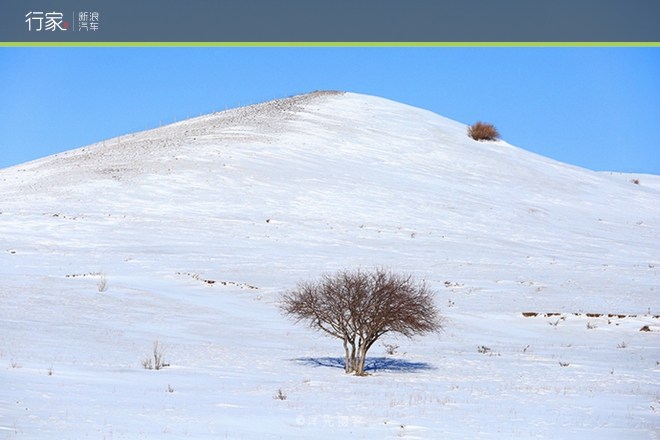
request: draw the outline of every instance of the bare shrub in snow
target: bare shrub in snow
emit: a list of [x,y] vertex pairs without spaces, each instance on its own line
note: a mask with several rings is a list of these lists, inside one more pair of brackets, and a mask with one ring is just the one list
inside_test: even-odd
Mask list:
[[141,363],[144,369],[152,370],[153,368],[153,361],[151,357],[152,356],[148,356]]
[[303,281],[298,283],[295,288],[280,294],[278,305],[282,313],[296,322],[303,322],[313,329],[323,331],[332,336],[342,340],[345,352],[345,373],[365,374],[364,369],[367,352],[380,337],[388,333],[398,333],[410,338],[416,335],[441,330],[441,318],[433,300],[435,293],[424,283],[418,283],[412,276],[399,274],[382,269],[367,271],[358,269],[340,271],[334,274],[324,274],[319,281]]
[[286,394],[283,392],[281,388],[279,390],[278,388],[278,393],[273,396],[274,399],[279,400],[286,400],[287,398]]
[[393,356],[397,354],[397,349],[400,348],[398,345],[392,344],[388,344],[384,343],[383,345],[385,348],[388,355]]
[[479,353],[484,354],[488,356],[501,356],[501,354],[496,352],[492,351],[492,349],[488,347],[482,345],[477,348]]
[[170,365],[165,363],[163,359],[165,348],[156,340],[153,347],[153,356],[149,356],[145,358],[142,362],[142,366],[146,369],[154,369],[159,370]]
[[107,277],[104,271],[99,274],[99,280],[97,284],[98,290],[99,292],[103,292],[106,290],[107,286]]
[[549,321],[549,324],[553,326],[557,327],[559,323],[565,320],[565,317],[562,317],[557,320],[553,322],[554,321]]
[[484,123],[479,121],[473,125],[468,127],[468,136],[478,141],[483,140],[494,140],[500,136],[500,135],[496,128],[492,124]]

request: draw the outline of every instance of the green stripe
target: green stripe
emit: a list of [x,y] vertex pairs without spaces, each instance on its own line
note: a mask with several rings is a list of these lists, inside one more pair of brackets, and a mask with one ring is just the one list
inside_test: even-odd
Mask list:
[[0,42],[0,47],[660,47],[660,42]]

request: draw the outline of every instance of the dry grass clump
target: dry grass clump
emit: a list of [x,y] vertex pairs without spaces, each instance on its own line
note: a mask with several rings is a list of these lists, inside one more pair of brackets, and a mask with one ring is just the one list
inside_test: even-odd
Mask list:
[[99,275],[99,280],[97,284],[98,290],[101,293],[106,291],[107,289],[107,277],[105,272],[101,272],[97,275]]
[[165,350],[163,346],[159,344],[158,340],[155,340],[153,348],[153,358],[150,356],[146,357],[142,362],[142,366],[146,369],[150,370],[154,369],[159,370],[170,365],[164,362],[163,358]]
[[500,135],[496,128],[491,124],[485,123],[478,121],[473,125],[468,127],[468,136],[478,141],[483,140],[493,140],[497,139]]

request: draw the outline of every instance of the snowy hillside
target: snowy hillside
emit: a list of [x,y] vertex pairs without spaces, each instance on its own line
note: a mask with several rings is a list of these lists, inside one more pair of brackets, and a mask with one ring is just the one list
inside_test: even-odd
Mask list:
[[[553,161],[502,142],[477,142],[467,137],[465,126],[432,113],[377,97],[335,92],[315,93],[221,112],[106,141],[0,171],[0,438],[486,438],[567,438],[658,439],[660,432],[660,181],[657,176],[598,173]],[[447,321],[444,333],[413,340],[383,340],[401,346],[391,357],[380,344],[371,350],[371,376],[355,377],[342,373],[342,344],[282,319],[275,306],[275,295],[298,280],[356,266],[384,266],[425,278],[438,293],[436,301]],[[159,371],[142,369],[156,339],[167,347],[164,360],[171,366]],[[273,398],[281,389],[287,399]]]

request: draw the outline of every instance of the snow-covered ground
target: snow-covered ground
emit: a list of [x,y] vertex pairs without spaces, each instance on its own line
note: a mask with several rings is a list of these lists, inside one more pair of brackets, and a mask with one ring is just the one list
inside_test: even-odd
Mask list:
[[[470,439],[476,438],[659,439],[660,432],[660,177],[594,172],[547,159],[502,142],[475,142],[466,136],[466,126],[426,111],[375,97],[346,93],[315,93],[204,116],[0,170],[0,438],[60,439],[173,438],[290,439],[381,438]],[[370,377],[344,375],[341,343],[282,319],[275,305],[276,294],[303,279],[356,266],[385,266],[429,281],[446,321],[444,332],[411,340],[386,338],[382,342],[400,345],[393,357],[378,343],[369,353]],[[158,371],[141,367],[156,341],[167,347],[164,360],[171,365]]]

